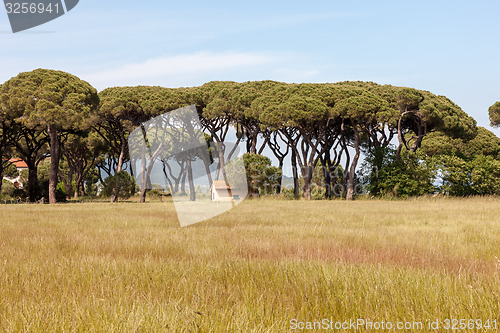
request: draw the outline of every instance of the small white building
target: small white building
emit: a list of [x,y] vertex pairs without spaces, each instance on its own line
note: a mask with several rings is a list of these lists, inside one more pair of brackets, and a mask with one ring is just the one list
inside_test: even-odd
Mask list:
[[240,200],[241,192],[236,188],[231,188],[225,181],[217,180],[213,182],[211,189],[211,193],[212,201],[227,201]]

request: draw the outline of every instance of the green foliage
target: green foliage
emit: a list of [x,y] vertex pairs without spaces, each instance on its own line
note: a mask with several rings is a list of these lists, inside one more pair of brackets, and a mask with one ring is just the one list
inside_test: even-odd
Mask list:
[[423,94],[419,91],[415,89],[409,88],[402,88],[395,92],[398,109],[402,111],[409,110],[418,109],[420,104],[424,99]]
[[377,96],[370,93],[366,92],[360,95],[341,100],[334,106],[334,114],[343,117],[349,118],[354,123],[378,123],[381,114],[385,116],[388,107],[386,102]]
[[433,193],[437,191],[453,196],[488,195],[500,195],[500,162],[491,155],[487,156],[480,154],[469,157],[454,149],[465,143],[459,142],[457,147],[454,140],[447,141],[441,136],[436,136],[433,141],[445,143],[441,145],[442,150],[431,150],[434,154],[426,155],[427,148],[416,154],[406,155],[399,161],[394,157],[396,152],[391,148],[368,154],[364,165],[365,181],[368,190],[371,195],[392,196],[415,196]]
[[6,180],[2,180],[2,188],[0,194],[0,198],[3,199],[11,199],[15,197],[15,193],[16,189],[14,185],[10,182]]
[[438,170],[438,175],[441,179],[438,185],[443,193],[455,196],[460,196],[471,195],[472,193],[470,186],[470,169],[465,160],[455,155],[437,155],[429,159],[429,162],[433,164],[434,169]]
[[440,188],[444,193],[455,196],[484,195],[500,195],[500,162],[491,156],[478,155],[471,159],[465,159],[457,156],[449,155],[440,155],[432,158],[429,163],[432,163],[434,168],[439,171],[441,180]]
[[371,195],[380,195],[382,191],[382,184],[385,180],[380,177],[380,170],[391,170],[396,162],[395,155],[395,149],[389,146],[387,147],[377,147],[371,150],[368,150],[366,157],[362,165],[363,183],[365,183],[367,190]]
[[472,168],[471,175],[471,188],[475,195],[492,195],[490,194],[500,195],[500,161],[495,160],[490,156],[477,155],[470,163]]
[[107,88],[99,93],[100,103],[98,111],[98,116],[95,120],[98,126],[102,126],[106,131],[106,139],[111,143],[123,134],[126,140],[128,135],[139,124],[163,113],[174,110],[178,108],[186,105],[186,103],[182,98],[182,94],[180,90],[157,87],[137,86],[139,87],[121,87]]
[[0,193],[0,198],[3,199],[7,200],[14,199],[20,199],[22,200],[26,198],[26,194],[24,190],[18,187],[17,187],[12,183],[6,180],[2,180],[2,189]]
[[[65,202],[67,201],[66,196],[66,191],[63,183],[62,182],[58,182],[56,186],[56,192],[55,190],[56,200],[58,202]],[[40,190],[39,197],[43,197],[46,202],[47,202],[47,198],[49,197],[49,182],[48,178],[46,179],[41,180],[43,181],[39,181],[40,185]]]
[[83,126],[88,125],[89,116],[92,108],[96,106],[98,102],[97,91],[89,84],[70,74],[60,71],[40,69],[29,72],[24,72],[4,83],[0,92],[2,100],[10,111],[18,115],[24,124],[32,128],[40,125],[43,127],[48,124],[54,125],[59,129],[79,129]]
[[92,196],[96,196],[98,191],[98,187],[97,185],[99,181],[99,179],[98,170],[94,168],[89,171],[85,179],[86,189],[86,195]]
[[437,188],[432,184],[436,173],[425,161],[420,154],[406,154],[400,161],[396,157],[396,151],[392,148],[385,148],[382,152],[370,153],[365,162],[364,169],[366,170],[377,164],[381,167],[368,170],[365,180],[368,192],[372,195],[390,196],[401,197],[417,196],[434,193]]
[[499,171],[500,159],[500,138],[496,137],[493,133],[479,126],[476,136],[469,140],[461,138],[452,138],[440,132],[431,133],[422,146],[422,152],[427,154],[426,163],[437,172],[437,181],[440,191],[446,194],[456,196],[481,195],[490,195],[499,193],[500,185],[500,175]]
[[66,202],[66,198],[67,198],[65,187],[63,183],[62,182],[58,182],[56,186],[56,201],[59,202]]
[[135,183],[128,172],[122,171],[109,177],[104,180],[104,184],[103,190],[101,194],[106,197],[110,197],[113,195],[117,195],[119,198],[126,199],[130,198],[131,194],[131,191],[135,185]]
[[489,116],[491,124],[491,126],[498,127],[500,127],[500,102],[496,102],[496,103],[492,105],[489,109]]
[[[88,129],[91,125],[92,114],[98,104],[98,97],[96,89],[86,82],[73,75],[60,71],[41,69],[37,69],[30,72],[24,72],[9,80],[2,85],[0,91],[0,98],[1,108],[7,110],[20,126],[32,131],[40,133],[42,137],[50,138],[50,154],[55,166],[51,171],[49,186],[49,200],[52,204],[57,201],[57,187],[56,183],[60,153],[59,147],[61,135],[66,132],[73,132],[80,133]],[[37,146],[30,142],[26,142],[27,146]],[[30,199],[34,199],[35,193],[30,193]],[[30,154],[37,151],[29,148]],[[31,184],[30,191],[36,187]]]
[[427,156],[444,155],[453,155],[465,158],[472,158],[475,156],[480,155],[491,156],[495,158],[500,158],[500,138],[490,131],[482,127],[478,127],[476,136],[470,140],[462,138],[454,138],[442,132],[437,131],[429,133],[422,144],[421,150],[424,151]]
[[419,107],[419,111],[426,126],[428,131],[434,130],[441,131],[455,138],[472,139],[476,134],[477,128],[475,120],[464,112],[460,107],[444,96],[437,96],[428,92],[423,91],[424,99]]
[[247,154],[249,153],[243,155],[243,161],[246,172],[246,174],[248,185],[248,190],[249,194],[257,195],[260,194],[273,194],[275,189],[281,176],[281,171],[279,168],[272,166],[271,161],[268,157],[257,154]]
[[[322,165],[319,161],[315,166],[311,180],[311,198],[314,200],[318,200],[325,199],[326,188],[325,177],[325,170]],[[332,190],[333,196],[341,196],[344,185],[346,175],[342,166],[338,165],[334,170],[330,172]],[[299,185],[301,188],[304,184],[304,180],[301,175],[299,178]],[[292,191],[293,194],[293,188]]]
[[461,151],[465,156],[471,158],[480,155],[491,156],[495,158],[500,159],[500,139],[492,132],[483,127],[478,127],[477,135],[471,140],[465,141]]
[[160,188],[161,189],[155,189],[149,190],[147,191],[147,195],[152,198],[158,199],[158,198],[167,196],[171,196],[171,194],[169,191],[167,192]]
[[48,184],[50,171],[50,167],[51,161],[50,163],[50,158],[47,158],[41,162],[40,163],[38,166],[37,171],[38,181],[41,183],[47,182]]
[[13,164],[9,164],[3,171],[3,176],[6,177],[13,178],[17,178],[19,175],[19,173],[15,165]]
[[295,189],[291,188],[282,187],[281,190],[281,197],[282,197],[289,200],[297,200],[301,198],[294,195],[294,190]]
[[[126,146],[129,133],[141,123],[161,114],[189,104],[195,104],[212,137],[206,136],[207,143],[220,140],[226,127],[237,126],[239,138],[246,135],[248,143],[256,144],[259,131],[278,130],[290,148],[299,143],[303,146],[295,151],[304,175],[317,157],[317,152],[335,140],[352,147],[354,134],[359,134],[360,147],[369,149],[374,155],[368,157],[369,171],[366,179],[372,194],[411,195],[432,192],[432,174],[445,166],[451,170],[465,162],[464,168],[479,156],[490,156],[499,160],[500,140],[492,133],[476,126],[476,122],[448,98],[417,89],[378,84],[371,82],[347,82],[320,84],[290,84],[272,81],[247,82],[243,83],[215,81],[196,88],[128,87],[107,88],[98,94],[89,84],[68,73],[40,69],[20,74],[0,86],[0,119],[14,124],[30,131],[22,131],[21,138],[30,133],[38,133],[39,149],[26,154],[33,161],[46,154],[46,131],[52,126],[61,140],[64,157],[59,168],[59,175],[70,185],[77,161],[92,162],[79,165],[78,174],[83,175],[108,157],[118,162],[114,169],[119,171],[129,158]],[[252,193],[272,193],[280,171],[272,167],[268,159],[246,156],[246,171],[227,166],[228,173],[246,172]],[[407,158],[403,152],[402,162],[393,158],[393,152],[382,151],[397,136],[402,143],[414,142],[403,146],[412,151],[423,150],[425,154]],[[323,172],[314,170],[312,198],[324,195]],[[42,163],[39,173],[42,192],[36,195],[44,195],[49,172]],[[492,124],[500,124],[500,101],[489,109]],[[495,170],[494,162],[476,160],[478,169]],[[473,193],[492,192],[485,184],[486,189],[449,190],[454,193]],[[86,178],[89,193],[95,193],[96,174]],[[446,162],[428,159],[440,155],[455,156],[462,161],[450,157]],[[35,138],[26,138],[22,145],[34,144]],[[337,151],[345,161],[345,152],[337,145]],[[122,179],[118,177],[114,182],[120,185]],[[211,155],[218,153],[211,148]],[[97,102],[100,107],[94,113]]]

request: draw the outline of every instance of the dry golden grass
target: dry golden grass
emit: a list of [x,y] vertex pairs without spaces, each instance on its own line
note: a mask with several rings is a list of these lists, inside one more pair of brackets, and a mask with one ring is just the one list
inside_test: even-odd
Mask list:
[[327,318],[336,321],[363,318],[375,321],[421,321],[450,318],[465,319],[500,319],[500,242],[500,199],[490,198],[467,199],[421,199],[402,201],[313,202],[269,200],[246,201],[230,212],[206,222],[186,228],[179,228],[172,203],[69,204],[54,206],[32,205],[9,205],[0,207],[0,331],[15,332],[79,331],[106,332],[162,331],[171,332],[290,332],[290,320],[311,321]]

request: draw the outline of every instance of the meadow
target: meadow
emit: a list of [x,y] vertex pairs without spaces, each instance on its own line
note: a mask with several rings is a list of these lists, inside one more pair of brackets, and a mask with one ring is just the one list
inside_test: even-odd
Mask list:
[[[205,222],[185,228],[179,228],[173,204],[166,202],[133,203],[72,203],[57,205],[1,205],[0,211],[0,331],[16,332],[292,332],[292,321],[305,323],[326,319],[336,322],[355,320],[424,323],[423,330],[412,328],[391,331],[450,332],[443,327],[445,319],[488,320],[500,320],[500,198],[420,199],[397,201],[365,200],[352,202],[338,201],[290,201],[266,199],[246,201],[231,211]],[[427,326],[430,321],[440,320],[440,329],[431,331]],[[370,331],[365,326],[344,331]],[[482,332],[495,332],[493,327]]]

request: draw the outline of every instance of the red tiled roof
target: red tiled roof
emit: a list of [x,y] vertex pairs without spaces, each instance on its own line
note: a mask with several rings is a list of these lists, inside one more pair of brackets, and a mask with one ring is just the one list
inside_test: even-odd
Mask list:
[[27,164],[21,159],[10,159],[9,162],[15,165],[16,168],[28,168]]
[[213,182],[213,186],[216,190],[223,189],[230,189],[230,188],[226,183],[225,181],[217,180]]

